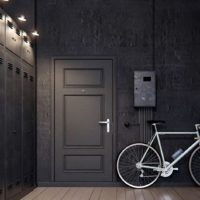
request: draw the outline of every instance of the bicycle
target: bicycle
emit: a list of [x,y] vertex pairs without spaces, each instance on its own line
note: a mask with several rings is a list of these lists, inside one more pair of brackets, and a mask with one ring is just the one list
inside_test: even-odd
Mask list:
[[[189,164],[189,170],[192,178],[196,184],[200,186],[200,124],[195,124],[196,132],[162,132],[158,131],[158,125],[165,123],[164,121],[156,121],[152,120],[148,122],[154,127],[155,133],[147,144],[142,143],[138,143],[132,144],[123,149],[119,156],[117,160],[117,171],[120,178],[125,184],[133,188],[145,188],[150,186],[157,181],[157,179],[161,176],[165,178],[171,176],[174,171],[179,169],[172,167],[178,162],[193,149],[197,147],[192,153],[190,157]],[[171,134],[182,135],[196,135],[195,140],[186,150],[177,155],[173,162],[169,162],[165,160],[165,157],[161,143],[160,136],[163,135],[173,135]],[[158,146],[159,154],[152,146],[156,138]]]

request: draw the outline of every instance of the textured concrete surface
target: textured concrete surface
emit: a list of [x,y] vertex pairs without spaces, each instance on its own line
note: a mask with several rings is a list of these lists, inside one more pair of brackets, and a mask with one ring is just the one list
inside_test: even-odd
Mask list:
[[[57,1],[38,1],[38,28],[41,34],[38,44],[38,181],[50,181],[51,179],[51,116],[51,58],[54,56],[115,56],[117,60],[117,102],[118,129],[117,136],[117,142],[118,152],[124,147],[131,142],[143,140],[144,130],[146,130],[146,134],[150,134],[149,128],[144,127],[144,120],[150,118],[153,113],[155,119],[163,119],[167,121],[168,129],[179,130],[194,130],[193,124],[199,121],[199,103],[200,95],[198,91],[200,86],[199,77],[200,73],[198,53],[200,49],[200,36],[199,13],[200,3],[197,1],[175,0],[177,1],[164,0],[166,1],[152,0],[95,0]],[[140,109],[140,110],[133,108],[133,76],[134,70],[152,70],[156,71],[158,79],[157,83],[158,91],[156,109],[151,110]],[[178,136],[174,141],[167,139],[163,142],[169,160],[171,154],[181,145],[185,145],[192,141],[187,138],[181,139]],[[192,184],[187,169],[187,162],[181,162],[179,169],[186,175],[181,177],[180,172],[175,173],[172,178],[178,184]],[[170,184],[172,179],[166,180],[161,179],[160,184]],[[128,129],[123,126],[125,121],[131,122],[131,126]]]

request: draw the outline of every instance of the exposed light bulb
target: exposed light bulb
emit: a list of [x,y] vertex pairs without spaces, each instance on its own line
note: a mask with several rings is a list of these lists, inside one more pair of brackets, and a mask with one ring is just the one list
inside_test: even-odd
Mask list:
[[8,2],[10,0],[3,0],[4,2]]
[[39,33],[35,30],[36,31],[32,32],[32,35],[36,37],[40,36],[39,35]]
[[18,17],[18,21],[19,20],[23,22],[27,21],[27,20],[24,15],[20,15],[22,16]]

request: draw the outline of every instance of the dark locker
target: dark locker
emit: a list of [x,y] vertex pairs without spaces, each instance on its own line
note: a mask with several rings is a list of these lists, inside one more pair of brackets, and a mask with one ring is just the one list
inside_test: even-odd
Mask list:
[[34,134],[34,85],[35,79],[34,81],[33,67],[23,62],[23,179],[24,187],[26,188],[30,187],[34,185],[34,170],[35,162],[34,164],[35,157],[35,153],[34,139],[35,141]]
[[21,31],[13,20],[8,16],[6,16],[6,48],[11,51],[18,56],[21,56],[21,52],[22,38],[22,33]]
[[22,59],[26,62],[33,66],[34,64],[34,54],[33,45],[32,45],[30,37],[28,36],[27,35],[24,31],[23,33],[22,46]]
[[22,77],[21,79],[22,74],[20,61],[13,53],[6,52],[5,57],[6,55],[6,67],[7,69],[6,78],[6,125],[7,123],[6,130],[6,164],[7,162],[6,171],[6,194],[8,199],[15,195],[21,192],[22,188],[22,182],[21,177],[22,173],[21,158],[22,152],[21,145],[22,130]]
[[0,7],[0,44],[3,45],[5,44],[5,13]]
[[5,85],[5,76],[4,59],[4,51],[2,47],[0,47],[0,120],[0,128],[1,126],[0,133],[0,169],[0,200],[3,200],[4,192],[4,136],[5,130],[4,126],[5,122],[5,99],[4,101],[5,95],[5,89],[4,91]]

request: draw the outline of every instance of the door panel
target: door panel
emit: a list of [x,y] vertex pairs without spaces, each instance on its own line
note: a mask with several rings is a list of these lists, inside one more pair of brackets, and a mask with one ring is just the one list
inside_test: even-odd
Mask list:
[[[103,116],[103,101],[101,96],[93,96],[89,95],[91,96],[65,96],[64,99],[64,127],[65,127],[63,136],[65,139],[65,147],[68,146],[84,146],[101,145],[102,141],[101,137],[102,135],[102,128],[97,122],[101,120]],[[77,122],[82,122],[82,126],[77,126]]]
[[94,60],[90,59],[82,60],[72,60],[56,60],[55,63],[55,177],[56,181],[63,181],[67,182],[74,181],[112,181],[112,138],[113,130],[111,129],[110,133],[106,133],[106,126],[99,124],[99,121],[110,119],[113,123],[113,108],[112,104],[113,100],[112,91],[113,87],[112,82],[112,76],[113,64],[112,60]]

